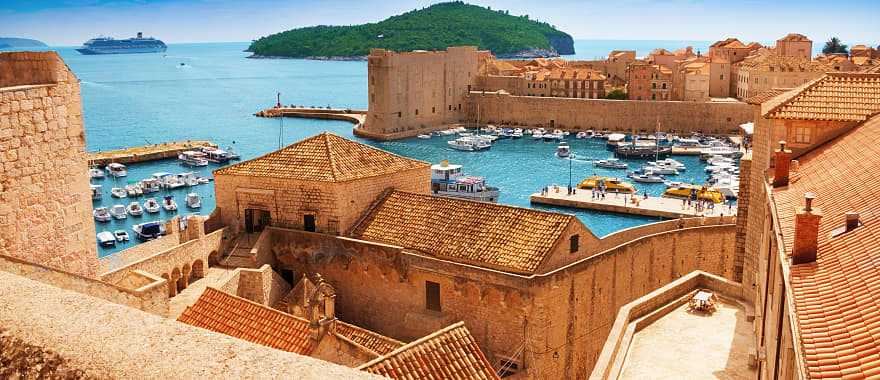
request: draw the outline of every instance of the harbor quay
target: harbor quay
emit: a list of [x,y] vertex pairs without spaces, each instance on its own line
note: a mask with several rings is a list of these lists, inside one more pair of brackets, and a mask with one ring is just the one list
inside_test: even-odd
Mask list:
[[301,107],[286,107],[275,105],[277,106],[262,110],[253,115],[260,117],[292,117],[316,119],[334,120],[338,120],[350,122],[356,125],[361,125],[365,122],[367,111],[347,109],[315,108]]
[[710,208],[698,208],[695,203],[690,203],[685,199],[652,196],[646,197],[640,194],[609,193],[603,198],[594,197],[591,190],[579,189],[573,194],[568,194],[565,187],[551,186],[550,191],[532,194],[530,198],[530,203],[626,214],[670,218],[717,216],[723,217],[736,215],[736,208],[727,204],[717,204]]
[[113,150],[94,152],[88,154],[88,162],[90,166],[102,166],[112,162],[127,164],[159,160],[177,157],[179,153],[196,148],[208,147],[217,149],[218,145],[210,141],[196,140],[187,140],[185,141],[177,141],[146,145]]

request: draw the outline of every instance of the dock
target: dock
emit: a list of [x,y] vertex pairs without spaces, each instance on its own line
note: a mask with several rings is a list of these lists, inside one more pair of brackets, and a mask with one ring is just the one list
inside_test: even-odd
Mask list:
[[[568,195],[565,187],[560,187],[558,192],[552,187],[548,194],[535,193],[530,196],[531,203],[617,213],[668,218],[711,216],[725,216],[736,215],[736,207],[729,207],[725,204],[716,204],[713,209],[704,209],[698,212],[695,207],[687,207],[682,199],[651,196],[646,200],[641,194],[635,196],[627,194],[607,193],[605,199],[592,199],[590,190],[578,189],[576,194]],[[633,203],[633,198],[637,199],[637,203]]]
[[367,111],[362,110],[342,109],[316,108],[302,107],[272,107],[253,114],[259,117],[291,117],[317,119],[337,120],[346,121],[356,125],[362,125],[366,120]]
[[177,157],[179,153],[196,148],[205,147],[210,147],[217,148],[217,145],[212,142],[204,140],[188,140],[184,141],[169,142],[126,148],[115,150],[101,151],[88,153],[88,161],[90,166],[102,166],[112,162],[127,164],[151,161]]

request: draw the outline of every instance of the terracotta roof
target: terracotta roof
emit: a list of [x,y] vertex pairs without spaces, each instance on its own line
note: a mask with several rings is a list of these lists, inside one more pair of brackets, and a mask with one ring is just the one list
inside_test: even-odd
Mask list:
[[208,287],[195,303],[187,308],[179,317],[177,321],[255,343],[286,351],[304,355],[308,355],[314,348],[309,337],[308,321],[254,302]]
[[779,41],[811,41],[809,38],[801,34],[795,33],[791,33],[778,40]]
[[442,380],[451,379],[471,379],[478,380],[499,379],[474,339],[462,322],[459,322],[404,346],[385,356],[378,358],[359,367],[360,370],[394,379]]
[[748,104],[761,104],[780,95],[792,90],[792,88],[772,88],[774,89],[767,90],[745,99],[743,101]]
[[757,49],[762,47],[764,46],[757,42],[752,42],[746,45],[748,48]]
[[823,72],[834,71],[833,67],[828,61],[818,60],[813,60],[801,57],[778,55],[767,49],[763,49],[757,54],[750,55],[745,59],[739,63],[741,69],[757,69],[768,72],[771,68],[775,71],[804,72]]
[[343,336],[356,343],[364,347],[381,355],[385,355],[404,345],[404,343],[357,326],[353,325],[338,320],[333,323],[334,332],[339,335]]
[[[880,142],[880,117],[876,116],[853,130],[823,145],[799,158],[799,170],[792,175],[790,186],[774,190],[774,198],[786,251],[790,254],[793,242],[795,209],[803,206],[804,192],[815,192],[814,205],[820,208],[823,214],[818,233],[818,249],[816,262],[791,266],[791,288],[809,378],[877,378],[880,374],[880,258],[880,187],[875,185],[880,182],[880,145],[865,142]],[[844,225],[844,212],[859,211],[863,226],[832,238],[830,232]]]
[[591,69],[554,69],[549,72],[549,75],[545,77],[545,79],[568,80],[602,80],[606,78],[601,72]]
[[712,47],[723,47],[735,41],[739,43],[738,39],[734,38],[726,38],[728,39],[718,41],[709,46]]
[[341,182],[388,174],[416,168],[430,168],[429,163],[400,156],[363,144],[349,140],[328,132],[324,132],[260,157],[225,167],[214,171],[214,175],[233,175],[280,178],[329,182]]
[[829,73],[803,86],[789,98],[785,99],[763,113],[763,117],[779,119],[796,119],[842,121],[863,121],[880,111],[880,74],[858,73],[849,72],[845,73]]
[[398,191],[393,191],[380,201],[353,229],[352,236],[360,239],[394,245],[425,254],[438,256],[456,261],[518,273],[533,273],[550,253],[568,225],[578,222],[575,216],[482,202],[446,198]]

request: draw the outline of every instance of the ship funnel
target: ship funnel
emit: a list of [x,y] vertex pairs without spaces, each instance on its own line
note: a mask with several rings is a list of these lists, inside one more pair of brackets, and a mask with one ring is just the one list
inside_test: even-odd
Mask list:
[[142,32],[138,32],[137,34],[137,38],[141,38],[143,37],[143,33]]

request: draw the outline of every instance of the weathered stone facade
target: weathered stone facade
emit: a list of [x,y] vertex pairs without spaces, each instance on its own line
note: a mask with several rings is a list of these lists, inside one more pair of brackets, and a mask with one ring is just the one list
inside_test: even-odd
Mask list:
[[54,52],[16,52],[0,54],[0,176],[0,255],[9,255],[88,276],[96,276],[97,256],[86,160],[83,123],[78,80]]

